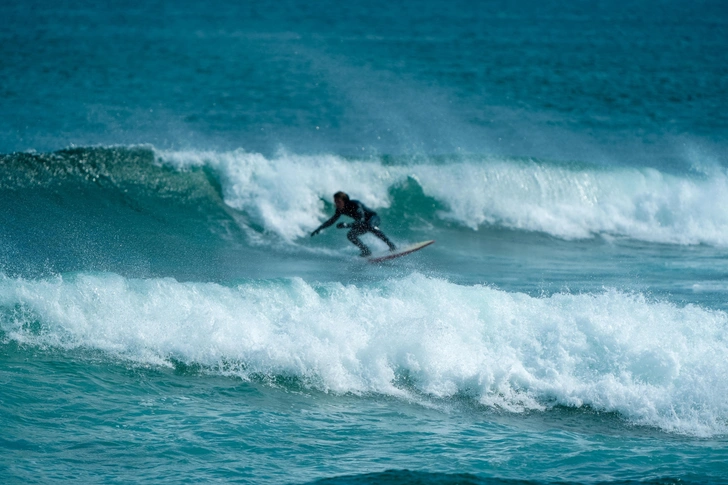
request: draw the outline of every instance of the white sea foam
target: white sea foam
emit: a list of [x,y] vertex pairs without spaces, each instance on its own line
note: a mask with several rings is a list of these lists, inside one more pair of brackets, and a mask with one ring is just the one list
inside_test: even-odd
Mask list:
[[476,230],[486,224],[528,231],[541,231],[563,239],[588,238],[598,234],[627,237],[657,243],[728,245],[728,175],[724,169],[713,168],[702,173],[671,175],[656,170],[623,167],[607,169],[592,167],[573,168],[522,160],[488,159],[442,163],[414,162],[404,165],[386,165],[377,160],[349,160],[335,156],[303,156],[284,154],[271,158],[241,151],[223,153],[211,152],[158,152],[158,160],[179,169],[206,165],[216,171],[221,181],[226,203],[249,214],[265,230],[289,241],[304,236],[327,217],[322,200],[329,200],[334,192],[342,189],[376,210],[391,206],[390,190],[410,179],[416,180],[426,195],[435,199],[447,208],[438,216]]
[[114,357],[159,365],[173,359],[245,378],[257,376],[292,376],[322,391],[341,393],[381,393],[400,397],[412,392],[425,397],[443,399],[462,394],[486,404],[515,412],[544,409],[557,405],[578,407],[587,405],[601,411],[618,412],[629,421],[674,432],[706,436],[728,433],[728,316],[723,312],[647,300],[642,296],[609,290],[599,294],[561,294],[538,298],[481,286],[462,286],[416,274],[370,286],[348,286],[337,283],[311,285],[300,279],[253,282],[232,288],[210,283],[180,283],[171,279],[129,280],[113,274],[79,274],[67,277],[32,281],[3,278],[0,282],[0,324],[6,338],[25,344],[101,350]]
[[246,212],[268,231],[290,240],[306,235],[320,224],[325,217],[323,199],[330,200],[335,192],[345,189],[364,203],[374,208],[389,207],[388,188],[397,183],[401,176],[390,172],[379,163],[348,161],[336,156],[321,156],[313,157],[286,155],[273,159],[241,151],[224,153],[208,152],[162,152],[159,156],[163,162],[182,169],[198,166],[210,166],[219,174],[223,187],[223,196],[226,203],[232,207]]

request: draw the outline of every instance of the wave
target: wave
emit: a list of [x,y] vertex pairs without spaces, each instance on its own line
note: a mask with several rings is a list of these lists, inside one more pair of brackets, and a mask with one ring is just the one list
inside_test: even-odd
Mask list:
[[77,199],[80,187],[93,187],[98,195],[85,205],[127,207],[138,213],[148,213],[157,221],[172,217],[178,221],[204,217],[209,212],[216,224],[203,224],[202,231],[228,234],[242,231],[250,242],[268,244],[275,240],[290,244],[305,236],[333,213],[331,195],[340,189],[382,213],[385,227],[395,227],[403,234],[422,226],[458,227],[469,230],[492,227],[542,233],[568,240],[608,236],[624,237],[653,243],[728,246],[728,181],[728,171],[719,167],[672,175],[648,168],[618,167],[549,163],[537,160],[487,157],[391,158],[352,159],[334,155],[300,155],[281,153],[273,158],[249,152],[158,151],[151,147],[74,148],[48,154],[14,154],[1,156],[0,192],[64,190],[64,202]]
[[283,153],[272,159],[258,154],[236,151],[232,152],[157,152],[159,162],[183,171],[194,167],[211,167],[220,177],[225,203],[249,214],[266,230],[290,241],[306,235],[333,211],[326,203],[336,191],[343,190],[373,208],[388,210],[396,218],[422,219],[426,217],[472,229],[489,226],[544,233],[567,240],[591,238],[597,235],[621,236],[654,243],[728,245],[728,213],[721,208],[728,205],[728,173],[719,167],[683,175],[666,174],[654,169],[621,167],[605,168],[587,165],[561,165],[529,159],[512,159],[481,157],[464,157],[417,160],[382,158],[362,160],[333,156],[302,156]]
[[75,148],[51,153],[20,153],[0,156],[0,204],[5,210],[0,212],[0,267],[5,274],[32,276],[80,270],[110,271],[138,275],[169,274],[169,268],[209,266],[221,248],[245,239],[243,229],[249,227],[242,216],[223,202],[217,180],[206,169],[181,172],[157,165],[152,147]]
[[596,294],[557,294],[543,298],[481,286],[463,286],[417,274],[364,286],[330,283],[312,284],[298,278],[244,282],[232,287],[211,283],[182,283],[172,279],[129,279],[113,274],[80,273],[39,280],[0,278],[0,339],[22,345],[101,351],[114,358],[154,365],[200,367],[211,373],[276,381],[291,379],[324,392],[389,395],[407,399],[471,399],[483,405],[516,413],[565,406],[618,413],[631,423],[657,427],[666,431],[704,436],[728,433],[728,316],[724,312],[649,300],[642,295],[609,290]]

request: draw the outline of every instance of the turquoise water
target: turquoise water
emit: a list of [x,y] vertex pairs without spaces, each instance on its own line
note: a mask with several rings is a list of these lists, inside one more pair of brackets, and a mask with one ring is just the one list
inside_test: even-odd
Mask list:
[[[728,263],[726,71],[728,17],[721,2],[592,3],[497,2],[347,3],[257,2],[110,4],[36,2],[0,6],[0,370],[0,477],[4,483],[157,483],[212,482],[309,484],[404,483],[728,483]],[[384,232],[399,245],[435,238],[435,244],[411,256],[376,266],[362,262],[342,231],[330,228],[313,239],[308,234],[335,211],[330,196],[340,189],[379,212]],[[387,249],[382,242],[365,237],[375,251]]]

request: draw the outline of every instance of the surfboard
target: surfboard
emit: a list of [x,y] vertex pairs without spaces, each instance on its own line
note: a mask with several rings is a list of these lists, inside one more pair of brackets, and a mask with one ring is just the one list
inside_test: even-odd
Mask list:
[[410,254],[430,245],[434,243],[434,240],[429,240],[410,245],[396,250],[394,251],[370,256],[366,259],[371,263],[376,263],[393,259],[401,257]]

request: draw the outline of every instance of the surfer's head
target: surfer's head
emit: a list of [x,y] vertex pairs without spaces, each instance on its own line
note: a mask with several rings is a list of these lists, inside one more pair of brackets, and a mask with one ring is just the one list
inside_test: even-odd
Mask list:
[[349,201],[349,196],[345,193],[341,191],[340,191],[334,194],[334,201],[337,208],[337,209],[342,210],[347,202]]

